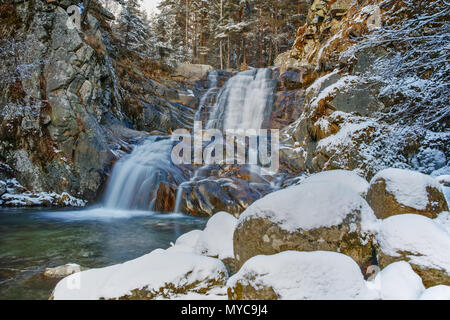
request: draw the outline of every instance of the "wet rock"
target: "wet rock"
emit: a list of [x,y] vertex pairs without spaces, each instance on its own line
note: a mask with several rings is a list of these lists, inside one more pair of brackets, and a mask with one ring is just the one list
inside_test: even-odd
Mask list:
[[160,182],[155,201],[155,209],[153,209],[157,212],[173,212],[175,208],[176,188],[176,187],[170,184],[165,182]]
[[269,181],[256,173],[250,172],[248,168],[236,166],[225,166],[223,167],[215,166],[201,169],[197,174],[198,178],[182,185],[182,198],[180,211],[197,216],[210,216],[219,211],[225,211],[237,216],[243,211],[252,203],[266,194],[274,190]]

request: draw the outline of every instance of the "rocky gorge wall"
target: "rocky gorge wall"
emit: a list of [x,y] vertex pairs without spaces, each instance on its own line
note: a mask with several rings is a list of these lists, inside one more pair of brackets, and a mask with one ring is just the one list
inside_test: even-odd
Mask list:
[[94,1],[85,25],[80,29],[70,22],[66,8],[77,2],[65,1],[48,2],[39,0],[31,0],[17,3],[2,0],[0,7],[0,114],[1,127],[0,132],[0,178],[14,194],[14,186],[21,185],[22,191],[67,193],[86,200],[95,200],[101,191],[113,163],[122,155],[131,150],[131,145],[151,132],[166,133],[178,127],[190,127],[194,110],[180,104],[180,93],[152,79],[162,70],[158,65],[143,58],[135,57],[132,53],[120,48],[120,41],[111,30],[111,21],[115,17]]
[[[297,174],[301,172],[317,172],[333,169],[356,169],[367,178],[371,178],[375,172],[390,166],[415,169],[429,174],[448,165],[449,114],[448,99],[445,93],[445,66],[439,62],[442,52],[437,41],[427,40],[445,37],[446,32],[441,23],[449,9],[447,5],[434,1],[390,1],[314,0],[309,11],[306,24],[298,29],[297,39],[292,49],[278,57],[275,65],[279,70],[280,91],[277,96],[273,121],[274,125],[283,128],[281,133],[283,148],[281,156],[285,171]],[[434,59],[427,53],[434,52]]]

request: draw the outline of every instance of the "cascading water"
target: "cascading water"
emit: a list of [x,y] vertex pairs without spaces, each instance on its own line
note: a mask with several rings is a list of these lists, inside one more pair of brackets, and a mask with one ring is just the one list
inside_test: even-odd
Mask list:
[[[218,93],[215,104],[211,107],[210,113],[206,125],[206,129],[219,129],[223,131],[227,129],[261,129],[264,122],[271,113],[277,81],[272,79],[272,69],[253,69],[247,71],[241,72],[228,80]],[[206,104],[211,99],[211,95],[218,91],[217,86],[217,73],[211,72],[208,77],[210,84],[210,88],[201,100],[195,120],[201,120],[201,115],[206,112]],[[198,169],[190,180],[179,185],[176,196],[175,207],[174,212],[180,212],[180,208],[184,187],[191,182],[197,180],[199,171],[207,171],[207,165]],[[248,168],[252,171],[252,165]]]
[[273,103],[274,93],[277,83],[272,77],[272,69],[253,69],[247,71],[241,72],[229,79],[219,93],[215,104],[212,108],[210,116],[205,128],[215,128],[224,130],[229,129],[260,129],[264,121],[270,113]]
[[171,139],[160,139],[153,137],[148,139],[142,144],[137,146],[132,153],[119,160],[115,165],[107,188],[104,200],[104,207],[112,209],[135,210],[148,210],[153,211],[156,197],[156,193],[161,182],[170,182],[177,185],[183,182],[185,179],[182,173],[181,169],[172,164],[171,159],[172,142]]
[[209,102],[210,103],[217,93],[219,89],[218,86],[218,73],[215,69],[209,73],[207,78],[208,82],[208,88],[207,92],[203,95],[199,103],[199,106],[194,118],[196,122],[197,121],[201,121],[202,117],[202,112]]

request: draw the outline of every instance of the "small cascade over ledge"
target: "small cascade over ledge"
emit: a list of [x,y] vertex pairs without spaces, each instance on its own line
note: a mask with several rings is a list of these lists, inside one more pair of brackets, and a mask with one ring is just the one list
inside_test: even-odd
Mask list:
[[154,211],[157,192],[161,183],[165,182],[177,185],[181,184],[185,179],[181,169],[173,164],[171,160],[172,141],[168,138],[164,139],[156,137],[151,137],[135,148],[132,153],[119,160],[114,166],[112,174],[108,184],[103,203],[104,207],[112,209],[133,210],[145,210]]

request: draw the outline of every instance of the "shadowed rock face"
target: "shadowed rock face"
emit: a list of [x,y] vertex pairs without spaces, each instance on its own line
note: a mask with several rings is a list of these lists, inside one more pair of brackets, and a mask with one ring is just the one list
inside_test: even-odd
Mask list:
[[65,9],[72,2],[64,1],[49,4],[45,1],[26,1],[16,5],[2,4],[0,8],[0,51],[6,49],[12,52],[12,56],[0,55],[0,138],[2,142],[0,149],[0,161],[10,166],[14,171],[13,175],[27,189],[34,192],[49,191],[60,193],[67,192],[74,196],[89,200],[98,198],[113,164],[118,158],[132,149],[131,145],[136,143],[149,134],[129,129],[132,127],[149,132],[154,131],[165,134],[177,128],[191,126],[194,111],[170,100],[179,101],[178,92],[150,79],[148,65],[139,61],[124,61],[111,45],[114,41],[107,20],[112,18],[94,1],[83,30],[68,27],[68,15]]

